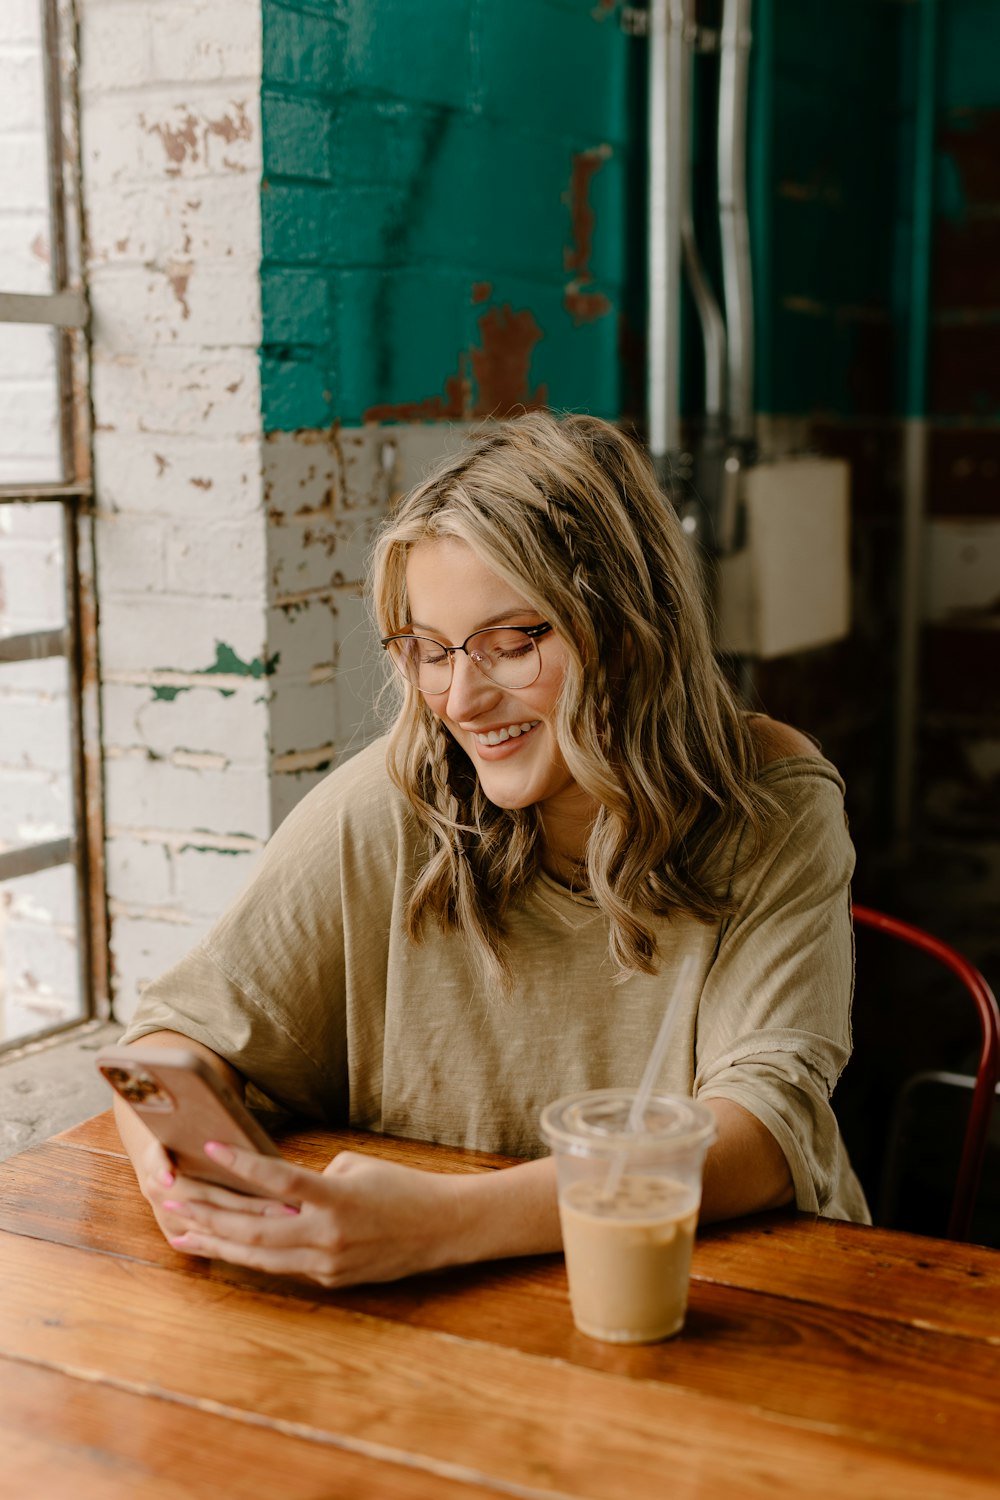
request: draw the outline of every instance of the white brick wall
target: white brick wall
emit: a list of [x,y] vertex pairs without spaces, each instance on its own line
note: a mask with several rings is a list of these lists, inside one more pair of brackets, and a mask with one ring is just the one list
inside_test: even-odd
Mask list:
[[[296,801],[336,763],[380,731],[371,700],[383,664],[360,596],[368,543],[389,499],[412,482],[456,435],[439,427],[261,435],[258,351],[260,340],[260,7],[250,0],[77,0],[81,55],[81,150],[92,324],[92,381],[109,904],[115,1013],[127,1020],[143,985],[184,954],[248,879],[266,837]],[[9,801],[38,821],[51,793],[49,764],[14,762]],[[0,47],[16,44],[10,0],[0,0]],[[19,251],[36,279],[47,273],[28,243]],[[26,573],[20,594],[43,597]],[[39,734],[46,718],[40,701],[32,706]],[[39,412],[38,392],[22,394],[27,406]]]
[[[36,293],[51,291],[48,168],[43,91],[41,10],[37,0],[2,0],[0,18],[0,290]],[[60,659],[0,667],[0,847],[70,833],[71,811],[66,663]],[[0,1040],[73,1018],[80,1006],[72,869],[65,867],[0,885]],[[60,478],[55,336],[49,328],[0,324],[0,483],[29,483]],[[49,504],[34,507],[0,504],[0,636],[63,624],[65,618],[63,554],[60,507]]]
[[259,339],[260,11],[252,2],[81,0],[81,133],[93,333],[94,443],[105,753],[108,880],[117,1012],[127,1019],[144,984],[185,952],[229,899],[270,830],[267,759],[267,678],[249,675],[265,658],[266,590],[260,456]]

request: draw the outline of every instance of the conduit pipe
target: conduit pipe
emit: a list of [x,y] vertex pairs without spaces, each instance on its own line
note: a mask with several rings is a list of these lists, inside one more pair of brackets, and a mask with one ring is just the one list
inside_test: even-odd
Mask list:
[[753,377],[753,311],[749,231],[746,188],[746,146],[751,0],[724,0],[720,41],[718,132],[718,194],[726,329],[728,337],[728,372],[727,409],[729,436],[736,444],[750,444],[754,438]]
[[680,447],[680,379],[681,209],[689,124],[682,110],[683,78],[684,0],[650,0],[648,29],[649,110],[648,189],[648,265],[647,378],[649,451],[661,484],[668,484],[671,455]]

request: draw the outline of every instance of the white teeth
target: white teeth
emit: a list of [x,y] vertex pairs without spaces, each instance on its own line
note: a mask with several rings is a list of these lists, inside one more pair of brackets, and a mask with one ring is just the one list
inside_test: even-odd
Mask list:
[[541,721],[530,721],[504,727],[497,730],[492,730],[484,734],[476,734],[475,738],[480,744],[494,746],[505,742],[510,738],[516,738],[534,728]]

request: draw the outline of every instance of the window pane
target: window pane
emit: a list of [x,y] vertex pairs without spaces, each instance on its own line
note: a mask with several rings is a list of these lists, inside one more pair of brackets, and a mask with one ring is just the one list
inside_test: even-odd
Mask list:
[[0,883],[0,1042],[8,1042],[83,1017],[86,1009],[81,991],[78,950],[75,870],[65,865]]
[[[65,577],[63,507],[58,501],[31,503],[0,503],[0,636],[17,635],[36,630],[62,627],[65,622]],[[0,667],[6,672],[41,664],[26,663]]]
[[62,476],[59,429],[59,405],[56,355],[58,334],[53,329],[40,325],[0,324],[0,485],[59,481]]
[[15,292],[45,293],[51,291],[51,244],[41,12],[40,0],[2,0],[0,7],[0,183],[4,184],[0,201],[0,289]]
[[[73,795],[68,664],[64,656],[0,664],[0,850],[71,836],[73,829]],[[73,866],[66,865],[0,883],[0,1043],[81,1016],[82,1001],[77,956],[76,874]],[[65,615],[62,508],[58,503],[0,505],[0,637],[63,627]]]

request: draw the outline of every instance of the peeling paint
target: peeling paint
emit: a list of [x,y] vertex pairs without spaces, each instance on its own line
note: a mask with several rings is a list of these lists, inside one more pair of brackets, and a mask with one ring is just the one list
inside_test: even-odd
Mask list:
[[485,281],[473,283],[471,291],[471,300],[473,304],[477,304],[487,301],[492,294],[493,288],[492,283]]
[[237,116],[224,115],[217,120],[206,120],[205,124],[207,133],[219,136],[229,145],[238,140],[246,141],[252,138],[252,126],[244,104],[234,101],[233,106]]
[[189,485],[203,491],[207,491],[213,488],[214,480],[198,477],[194,477],[189,480]]
[[[232,101],[232,113],[227,113],[216,119],[200,118],[189,110],[175,126],[164,122],[149,122],[144,113],[138,116],[139,124],[146,134],[160,138],[168,162],[167,175],[177,175],[185,163],[199,163],[206,151],[207,141],[210,136],[217,136],[228,144],[250,140],[252,136],[252,124],[244,102]],[[222,164],[229,170],[243,170],[242,165],[226,158]]]
[[201,771],[223,771],[231,764],[228,756],[217,752],[195,751],[179,748],[167,755],[167,760],[176,767]]
[[157,465],[157,477],[161,477],[167,468],[171,467],[169,459],[158,453],[152,455]]
[[290,619],[301,610],[307,608],[313,603],[326,603],[335,617],[338,613],[333,594],[334,588],[344,588],[346,581],[342,574],[335,574],[330,582],[320,586],[276,595],[272,601],[274,607],[283,610]]
[[[531,353],[544,334],[529,308],[515,311],[509,303],[486,310],[478,320],[481,344],[459,354],[457,372],[444,380],[444,394],[411,402],[378,404],[365,410],[364,422],[412,422],[455,421],[481,417],[500,417],[516,410],[544,407],[548,399],[547,385],[541,384],[530,390]],[[466,373],[471,363],[472,379]]]
[[603,144],[573,155],[570,183],[565,198],[570,211],[572,244],[564,247],[564,270],[576,274],[567,284],[564,294],[564,306],[571,316],[575,326],[595,321],[612,311],[612,303],[603,293],[582,290],[592,282],[591,261],[596,216],[590,201],[590,188],[594,175],[613,154],[610,145]]
[[603,293],[592,291],[581,291],[579,282],[570,282],[564,291],[564,306],[573,318],[574,326],[578,326],[595,321],[612,311],[612,303]]
[[547,404],[547,387],[540,384],[533,393],[528,390],[532,350],[544,335],[531,312],[525,309],[515,313],[508,303],[499,309],[491,309],[479,320],[483,348],[470,350],[474,376],[479,388],[479,396],[473,411],[475,417],[504,415],[514,407],[538,407]]
[[166,277],[181,308],[183,320],[188,320],[190,316],[190,308],[187,301],[187,291],[191,276],[193,272],[193,266],[189,263],[181,265],[168,265],[165,272]]
[[272,760],[272,772],[276,774],[293,774],[305,771],[324,771],[329,769],[333,763],[335,748],[332,742],[318,747],[301,751],[292,751],[274,756]]
[[126,830],[113,826],[108,831],[110,837],[126,837],[139,843],[161,845],[172,854],[179,854],[190,850],[196,852],[213,852],[225,854],[242,854],[258,852],[266,842],[258,836],[235,832],[229,833],[216,833],[200,828],[193,830],[198,839],[198,843],[191,842],[191,832],[144,827],[130,827]]
[[174,907],[161,905],[151,906],[140,903],[133,903],[111,898],[108,903],[109,915],[114,918],[127,917],[159,922],[176,926],[189,927],[194,925],[194,918]]
[[[363,414],[363,422],[384,422],[388,421],[411,422],[458,421],[467,415],[469,406],[469,382],[463,373],[446,377],[444,384],[444,396],[427,397],[417,401],[396,403],[383,403],[367,408]],[[459,356],[460,370],[464,368],[465,358],[464,353]]]
[[157,135],[160,139],[169,162],[178,164],[183,163],[190,152],[191,160],[198,161],[198,149],[197,118],[189,112],[186,116],[181,126],[173,128],[163,123],[148,124],[145,115],[139,114],[139,125],[150,135]]
[[280,652],[271,657],[259,657],[247,662],[238,656],[228,644],[216,640],[216,654],[214,663],[208,668],[186,672],[172,668],[154,668],[150,676],[161,680],[152,682],[154,701],[173,702],[180,693],[198,686],[214,686],[224,696],[232,696],[237,689],[215,684],[204,684],[201,679],[215,675],[260,679],[275,674],[280,658]]

